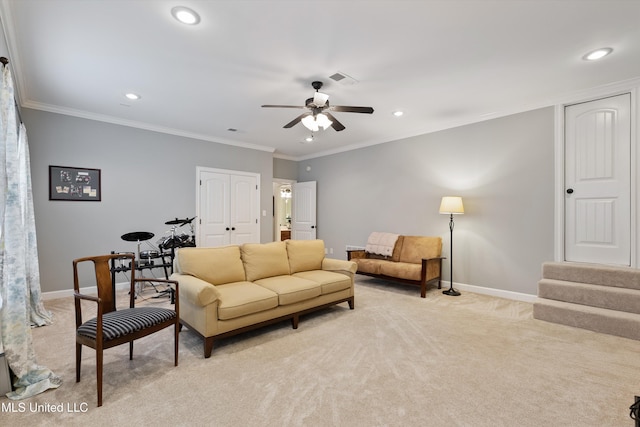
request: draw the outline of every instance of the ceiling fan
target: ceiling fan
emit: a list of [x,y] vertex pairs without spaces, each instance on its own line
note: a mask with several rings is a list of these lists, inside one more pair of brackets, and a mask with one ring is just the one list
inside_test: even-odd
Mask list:
[[344,106],[331,106],[328,101],[329,95],[319,92],[320,88],[324,85],[319,81],[313,81],[312,86],[316,91],[313,97],[306,100],[304,106],[278,105],[261,105],[265,108],[299,108],[308,110],[284,126],[284,128],[290,128],[301,122],[311,131],[317,131],[320,129],[326,129],[330,126],[337,131],[342,131],[346,127],[334,117],[330,112],[347,112],[373,114],[374,109],[370,107]]

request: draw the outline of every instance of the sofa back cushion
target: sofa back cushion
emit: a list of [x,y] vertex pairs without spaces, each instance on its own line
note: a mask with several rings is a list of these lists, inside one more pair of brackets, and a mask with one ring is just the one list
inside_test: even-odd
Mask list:
[[286,240],[286,245],[290,269],[291,274],[304,271],[318,270],[322,270],[322,262],[325,256],[324,240]]
[[421,263],[422,258],[433,258],[441,256],[442,242],[441,237],[415,236],[403,236],[403,238],[398,261],[410,263]]
[[242,281],[246,280],[245,275],[244,266],[241,258],[240,247],[235,246],[215,247],[188,247],[178,249],[176,253],[176,260],[175,265],[177,272],[194,276],[215,285]]
[[264,278],[290,274],[289,264],[285,242],[261,243],[248,243],[241,246],[241,254],[247,281],[253,281]]

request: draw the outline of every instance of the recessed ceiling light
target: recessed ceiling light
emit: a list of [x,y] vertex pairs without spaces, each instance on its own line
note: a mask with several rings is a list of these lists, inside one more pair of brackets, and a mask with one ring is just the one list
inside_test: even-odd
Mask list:
[[142,97],[140,95],[133,93],[127,93],[126,92],[125,97],[131,100],[138,100]]
[[399,117],[403,115],[405,113],[402,111],[394,111],[393,114],[395,117]]
[[176,19],[182,23],[190,25],[197,25],[200,21],[200,16],[193,10],[186,7],[180,6],[172,8],[171,13],[174,17]]
[[613,50],[612,48],[601,48],[588,53],[583,56],[583,59],[586,60],[592,61],[600,59],[610,54]]

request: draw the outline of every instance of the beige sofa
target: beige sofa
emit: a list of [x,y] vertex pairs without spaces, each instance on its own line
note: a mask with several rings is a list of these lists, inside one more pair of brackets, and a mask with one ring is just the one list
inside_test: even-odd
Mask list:
[[362,250],[347,250],[348,259],[357,263],[357,273],[393,281],[412,284],[420,286],[422,299],[426,297],[427,285],[437,282],[439,290],[441,286],[442,260],[446,258],[441,257],[442,241],[441,237],[415,236],[406,236],[400,235],[397,239],[391,256],[384,256]]
[[320,240],[288,240],[284,242],[205,248],[178,248],[174,262],[174,272],[170,278],[179,282],[180,323],[204,337],[204,355],[207,359],[212,353],[214,339],[230,336],[268,324],[291,319],[293,329],[297,328],[300,315],[346,301],[350,308],[354,309],[354,276],[357,267],[355,262],[325,258],[324,242]]

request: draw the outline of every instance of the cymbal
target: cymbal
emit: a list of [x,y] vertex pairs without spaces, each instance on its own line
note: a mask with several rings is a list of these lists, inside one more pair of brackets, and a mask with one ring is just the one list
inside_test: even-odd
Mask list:
[[141,241],[148,240],[154,237],[154,234],[150,232],[131,232],[125,234],[121,236],[122,239],[126,241]]
[[183,225],[187,224],[191,222],[196,218],[194,217],[190,219],[189,218],[181,219],[176,218],[175,220],[172,220],[165,222],[165,225],[176,225],[178,224]]

